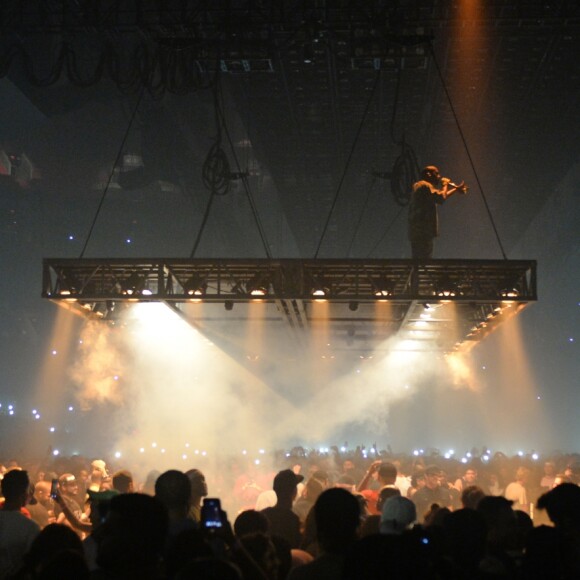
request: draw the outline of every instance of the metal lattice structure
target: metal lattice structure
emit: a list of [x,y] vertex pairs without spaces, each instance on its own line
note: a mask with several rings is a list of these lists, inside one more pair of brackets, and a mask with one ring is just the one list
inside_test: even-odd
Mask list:
[[[424,264],[409,260],[183,259],[45,259],[43,266],[43,297],[89,317],[115,323],[124,306],[137,302],[164,302],[170,304],[195,326],[203,326],[203,316],[197,316],[187,308],[187,303],[202,303],[213,306],[212,320],[226,324],[234,305],[259,301],[269,305],[267,319],[284,323],[296,339],[304,345],[321,323],[330,324],[332,333],[342,338],[349,348],[362,338],[367,348],[394,337],[403,340],[413,340],[417,349],[449,351],[470,348],[510,316],[537,299],[536,286],[536,262],[527,261],[436,260]],[[323,301],[329,306],[323,321],[313,305]]]

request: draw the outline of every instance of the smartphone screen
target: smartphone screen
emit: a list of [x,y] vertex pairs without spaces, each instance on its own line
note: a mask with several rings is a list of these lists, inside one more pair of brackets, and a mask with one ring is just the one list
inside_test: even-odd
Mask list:
[[58,487],[58,479],[52,479],[51,486],[50,496],[52,499],[56,499],[57,495]]
[[202,528],[210,529],[221,528],[222,526],[222,520],[221,503],[218,498],[205,498],[201,510]]

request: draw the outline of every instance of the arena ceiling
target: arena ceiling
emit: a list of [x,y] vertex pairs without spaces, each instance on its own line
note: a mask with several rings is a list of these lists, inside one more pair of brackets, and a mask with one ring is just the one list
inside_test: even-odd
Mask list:
[[[360,3],[317,0],[294,2],[165,2],[90,2],[60,0],[52,2],[4,2],[0,14],[2,64],[7,80],[18,88],[21,109],[31,103],[45,121],[40,132],[12,133],[7,146],[26,154],[36,167],[41,189],[54,200],[79,205],[92,218],[117,153],[122,152],[111,188],[127,192],[121,201],[118,191],[103,202],[113,208],[106,227],[110,230],[138,221],[153,240],[161,219],[173,220],[172,211],[191,215],[190,224],[178,233],[181,245],[163,254],[229,256],[406,258],[404,191],[391,192],[392,177],[406,180],[417,165],[435,163],[454,180],[465,179],[471,189],[467,197],[445,208],[438,257],[495,259],[509,253],[561,178],[577,160],[579,151],[580,99],[580,9],[577,2],[421,0],[377,1]],[[209,194],[202,181],[202,165],[219,135],[233,176],[226,194],[216,198],[203,226]],[[105,242],[87,246],[91,256],[109,255]],[[166,199],[166,214],[160,217],[156,204]],[[205,228],[199,247],[193,245],[201,228]]]

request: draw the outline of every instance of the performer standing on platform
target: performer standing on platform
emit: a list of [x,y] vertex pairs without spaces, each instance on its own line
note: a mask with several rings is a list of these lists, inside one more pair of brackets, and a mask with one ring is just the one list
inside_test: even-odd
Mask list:
[[450,179],[440,176],[438,168],[434,166],[426,166],[421,173],[421,179],[414,184],[409,209],[409,238],[411,242],[413,259],[422,260],[431,260],[433,252],[433,239],[438,236],[438,226],[437,205],[442,204],[452,195],[458,192],[465,193],[467,189],[464,183],[453,184]]

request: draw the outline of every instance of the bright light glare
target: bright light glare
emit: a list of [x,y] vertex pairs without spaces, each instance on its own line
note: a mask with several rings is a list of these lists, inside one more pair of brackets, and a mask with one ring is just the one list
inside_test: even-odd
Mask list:
[[403,340],[399,342],[397,346],[398,346],[397,350],[402,351],[413,351],[417,349],[418,345],[417,341],[413,340]]
[[161,303],[144,303],[136,303],[132,308],[129,317],[132,326],[134,341],[142,352],[154,351],[156,357],[160,356],[172,361],[181,358],[186,360],[199,353],[205,346],[198,332],[184,321],[178,314],[166,305]]

